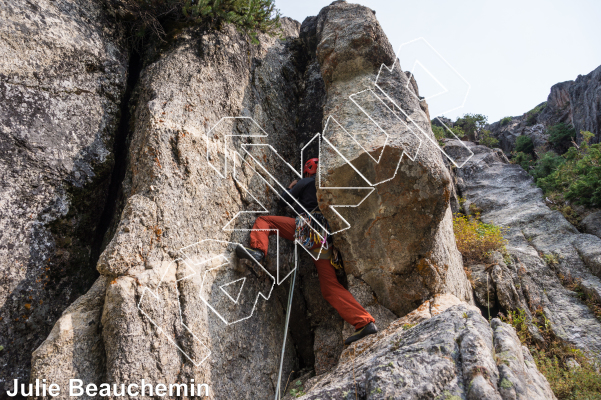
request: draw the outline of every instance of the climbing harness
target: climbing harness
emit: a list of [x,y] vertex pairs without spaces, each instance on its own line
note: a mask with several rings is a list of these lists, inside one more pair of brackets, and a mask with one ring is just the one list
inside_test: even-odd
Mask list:
[[[328,222],[320,211],[314,211],[318,208],[316,208],[308,213],[302,213],[297,216],[295,222],[295,240],[307,249],[318,259],[329,259],[332,266],[336,269],[342,269],[342,261],[340,253],[333,245],[332,237],[328,233],[330,227]],[[318,245],[320,246],[315,249],[312,248]]]
[[328,250],[329,248],[328,236],[329,224],[321,212],[313,210],[309,213],[302,213],[297,216],[295,222],[295,239],[303,246],[308,249],[312,248],[317,244],[322,245],[324,250]]

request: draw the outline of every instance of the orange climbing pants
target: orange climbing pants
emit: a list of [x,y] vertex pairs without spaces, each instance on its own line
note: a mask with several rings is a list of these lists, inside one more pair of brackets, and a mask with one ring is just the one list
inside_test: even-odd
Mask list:
[[[362,307],[347,289],[346,289],[338,282],[334,268],[331,264],[329,259],[313,260],[318,273],[321,291],[325,300],[335,308],[342,318],[357,329],[359,329],[371,322],[375,321],[373,317]],[[279,231],[279,236],[293,242],[295,233],[295,218],[276,216],[260,216],[255,222],[250,237],[250,247],[260,250],[267,254],[269,242],[268,237],[275,234]]]

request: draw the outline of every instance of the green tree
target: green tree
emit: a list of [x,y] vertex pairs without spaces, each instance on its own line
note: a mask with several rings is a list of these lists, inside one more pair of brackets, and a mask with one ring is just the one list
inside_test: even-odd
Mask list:
[[576,138],[576,133],[575,129],[571,126],[567,124],[563,123],[558,124],[550,127],[546,132],[549,136],[549,141],[556,150],[561,154],[565,153],[572,144],[572,140]]
[[534,162],[533,160],[533,156],[531,154],[527,154],[523,152],[517,152],[514,156],[511,162],[520,165],[524,170],[529,171]]
[[555,192],[563,196],[567,200],[573,201],[575,204],[579,204],[596,207],[601,206],[601,144],[597,144],[589,145],[590,139],[595,135],[586,131],[580,131],[583,137],[583,141],[579,148],[575,147],[570,147],[566,153],[561,156],[565,161],[558,166],[552,173],[545,177],[537,180],[537,185],[542,188],[546,194]]
[[531,173],[535,180],[541,179],[546,177],[555,171],[559,166],[565,162],[564,158],[551,151],[544,154],[539,160],[537,160],[536,164],[532,170]]
[[442,127],[435,125],[431,125],[435,137],[440,143],[443,138],[457,139],[455,136],[460,139],[465,138],[465,133],[461,127],[456,126],[446,129]]
[[526,154],[529,154],[534,155],[534,144],[532,140],[529,136],[521,135],[516,139],[515,148],[515,152],[517,153],[522,152]]
[[440,142],[442,139],[446,137],[444,128],[436,125],[432,125],[432,130],[436,139]]
[[128,20],[135,37],[141,40],[149,35],[153,35],[163,41],[167,33],[165,27],[176,24],[197,24],[209,29],[219,29],[223,23],[232,23],[239,29],[249,34],[253,42],[257,43],[256,35],[258,31],[275,35],[280,25],[280,13],[275,7],[274,0],[124,0],[123,3],[130,16]]
[[483,130],[487,123],[488,119],[487,117],[481,114],[466,114],[462,117],[458,118],[454,124],[454,127],[460,127],[467,136],[469,140],[473,141],[477,140],[481,131]]
[[499,141],[499,140],[494,137],[490,135],[490,131],[488,130],[482,130],[480,137],[479,143],[490,148],[493,148],[498,147]]
[[[455,127],[451,128],[450,129],[455,136],[460,139],[466,138],[465,137],[466,135],[461,126],[453,126]],[[447,136],[452,138],[456,138],[455,137],[447,132]]]

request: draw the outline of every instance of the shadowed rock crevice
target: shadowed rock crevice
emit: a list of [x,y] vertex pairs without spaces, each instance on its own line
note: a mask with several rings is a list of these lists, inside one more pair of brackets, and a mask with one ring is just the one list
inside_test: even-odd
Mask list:
[[96,235],[92,248],[90,259],[90,264],[95,271],[98,259],[104,248],[112,236],[111,226],[115,228],[123,206],[123,190],[122,185],[125,178],[127,163],[128,150],[132,124],[130,107],[135,103],[135,99],[131,99],[135,87],[139,79],[142,68],[142,61],[139,53],[132,50],[128,65],[127,81],[125,91],[121,103],[119,117],[119,122],[115,136],[113,151],[113,155],[115,160],[110,179],[107,196],[98,227],[96,229]]

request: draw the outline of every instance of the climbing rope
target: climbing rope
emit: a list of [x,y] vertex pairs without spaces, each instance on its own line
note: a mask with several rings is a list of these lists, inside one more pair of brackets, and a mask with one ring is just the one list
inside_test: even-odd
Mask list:
[[489,321],[491,320],[490,315],[490,306],[489,291],[488,274],[489,273],[486,273],[487,283],[487,299],[488,317]]
[[294,259],[294,269],[290,286],[286,315],[284,334],[281,356],[279,371],[278,376],[278,381],[276,389],[275,400],[281,400],[280,386],[281,388],[281,378],[283,366],[287,336],[290,316],[291,310],[291,306],[293,298],[293,294],[296,278],[298,267],[298,256],[297,247],[295,244]]

